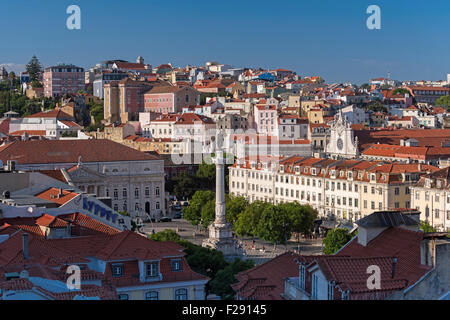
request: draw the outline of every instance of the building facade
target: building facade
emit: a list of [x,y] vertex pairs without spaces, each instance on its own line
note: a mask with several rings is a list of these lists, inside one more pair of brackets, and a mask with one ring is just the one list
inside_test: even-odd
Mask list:
[[45,97],[56,97],[71,93],[75,93],[80,90],[84,91],[85,87],[85,78],[84,69],[73,65],[60,65],[58,66],[49,67],[44,70],[43,76],[44,92]]
[[413,164],[381,163],[358,160],[338,160],[302,157],[291,157],[279,160],[275,157],[239,159],[230,169],[230,193],[237,196],[244,196],[251,202],[258,200],[274,203],[289,202],[297,201],[302,204],[308,204],[316,208],[321,216],[329,216],[351,221],[355,221],[377,210],[385,210],[405,208],[412,208],[410,186],[417,181],[421,175],[438,170],[435,166]]
[[415,208],[421,212],[421,220],[427,222],[439,231],[450,231],[450,167],[448,167],[424,176],[415,184],[411,187],[412,199],[412,207]]
[[89,194],[95,194],[99,197],[106,197],[111,198],[111,207],[116,211],[126,211],[133,217],[139,217],[145,219],[149,217],[160,217],[165,215],[164,184],[164,162],[158,158],[108,140],[89,139],[91,140],[59,140],[37,141],[16,141],[1,147],[0,158],[5,164],[9,160],[14,160],[16,169],[26,171],[59,170],[64,169],[68,183]]

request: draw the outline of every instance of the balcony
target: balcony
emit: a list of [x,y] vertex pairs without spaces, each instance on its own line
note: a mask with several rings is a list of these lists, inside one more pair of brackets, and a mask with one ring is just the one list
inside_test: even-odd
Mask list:
[[284,284],[284,293],[282,294],[282,298],[286,300],[310,300],[311,298],[309,293],[299,287],[299,278],[297,277],[292,277],[290,278],[286,278]]

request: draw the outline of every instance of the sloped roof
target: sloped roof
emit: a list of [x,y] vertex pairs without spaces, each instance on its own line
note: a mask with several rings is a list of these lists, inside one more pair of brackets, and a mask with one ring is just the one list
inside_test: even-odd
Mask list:
[[107,140],[88,139],[90,140],[54,140],[14,141],[4,146],[0,147],[0,158],[5,164],[7,160],[16,160],[21,164],[65,163],[77,163],[80,155],[83,162],[99,162],[158,160],[156,156],[149,155],[115,142]]

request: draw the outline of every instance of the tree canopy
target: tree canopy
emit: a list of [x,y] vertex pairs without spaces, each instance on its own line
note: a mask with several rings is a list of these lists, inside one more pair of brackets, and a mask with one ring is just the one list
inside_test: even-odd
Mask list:
[[[200,190],[195,192],[187,207],[183,208],[183,217],[193,225],[199,225],[202,220],[202,215],[203,207],[211,200],[215,199],[215,193],[209,190],[205,191]],[[206,218],[206,210],[204,214]]]
[[26,69],[30,77],[31,82],[32,81],[36,81],[39,80],[39,75],[42,70],[42,66],[40,62],[36,56],[34,54],[33,56],[29,62],[26,66]]
[[428,223],[429,222],[424,221],[420,221],[420,228],[424,233],[428,233],[435,232],[438,231]]
[[246,270],[254,266],[252,261],[243,261],[237,258],[233,263],[228,263],[220,251],[202,247],[182,239],[175,231],[168,229],[165,230],[148,236],[149,238],[155,241],[172,241],[186,248],[184,251],[186,254],[186,261],[192,270],[211,278],[206,287],[207,292],[211,292],[222,297],[222,299],[232,299],[234,296],[234,292],[230,285],[236,282],[234,275],[239,272]]
[[443,107],[448,109],[446,110],[450,110],[450,95],[446,95],[448,96],[442,96],[435,101],[435,105],[438,106]]
[[352,239],[352,235],[350,233],[347,229],[340,228],[336,228],[331,230],[330,230],[327,235],[323,240],[324,248],[323,250],[324,254],[328,255],[332,255],[334,254]]

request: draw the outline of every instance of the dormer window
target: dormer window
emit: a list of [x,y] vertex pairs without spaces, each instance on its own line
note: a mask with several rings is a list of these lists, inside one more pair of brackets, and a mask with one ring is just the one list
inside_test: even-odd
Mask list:
[[425,182],[425,184],[427,188],[431,188],[431,179],[426,179]]
[[370,180],[373,181],[377,180],[376,179],[376,174],[371,174],[370,176]]
[[171,271],[176,272],[182,271],[182,263],[181,259],[174,259],[170,261],[171,269]]
[[146,263],[146,269],[145,267],[146,273],[146,277],[157,277],[159,274],[159,262],[155,261],[157,262],[154,262]]
[[301,289],[305,289],[305,266],[303,265],[300,266],[299,279],[299,285]]
[[124,267],[123,263],[119,263],[121,264],[112,264],[111,269],[113,278],[114,277],[122,277],[124,274]]
[[437,188],[441,188],[441,180],[437,180],[436,182],[436,186]]
[[316,168],[312,168],[311,171],[312,174],[315,175],[317,174],[317,172]]
[[352,172],[348,172],[347,175],[348,178],[351,179],[352,179],[352,176],[353,178]]

